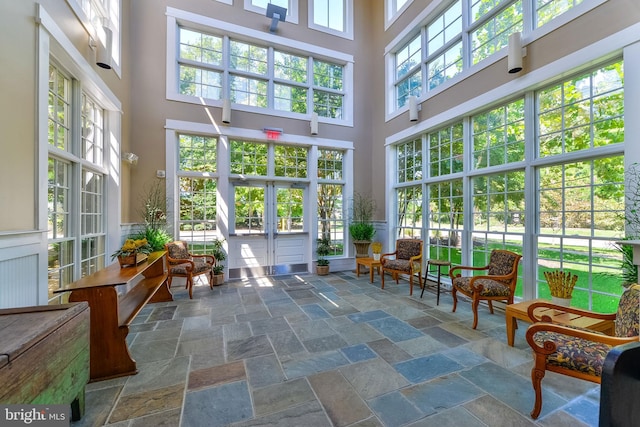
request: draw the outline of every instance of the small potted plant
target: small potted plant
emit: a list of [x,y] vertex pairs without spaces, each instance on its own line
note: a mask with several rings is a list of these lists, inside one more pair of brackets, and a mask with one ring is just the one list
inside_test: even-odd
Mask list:
[[382,243],[380,242],[373,242],[371,246],[372,248],[373,255],[373,259],[376,261],[379,261],[380,259],[382,248]]
[[223,246],[224,239],[218,239],[216,238],[213,242],[212,248],[210,254],[214,256],[215,260],[214,264],[212,268],[213,279],[214,279],[213,285],[216,286],[224,284],[224,266],[222,263],[222,261],[226,260],[226,253]]
[[331,249],[330,240],[327,238],[323,238],[317,240],[316,254],[318,255],[316,263],[316,271],[317,275],[327,275],[329,272],[329,267],[330,261],[326,257],[331,253]]
[[570,305],[573,289],[579,276],[563,271],[552,271],[550,272],[544,272],[545,278],[549,286],[552,298],[552,302],[555,304],[568,307]]
[[148,258],[148,255],[152,250],[146,239],[140,239],[136,240],[132,239],[126,239],[122,247],[111,255],[112,260],[117,258],[121,268],[128,266],[134,266],[144,261]]

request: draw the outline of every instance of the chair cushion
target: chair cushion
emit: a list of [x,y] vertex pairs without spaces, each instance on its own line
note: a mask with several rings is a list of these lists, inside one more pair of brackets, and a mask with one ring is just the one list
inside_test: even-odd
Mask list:
[[513,272],[514,263],[518,255],[507,251],[493,250],[490,256],[490,259],[488,271],[488,275],[507,275]]
[[[196,275],[208,271],[212,267],[210,263],[198,261],[194,261],[194,268],[191,275]],[[179,264],[171,267],[171,273],[175,275],[186,275],[190,264],[186,263],[182,263],[184,264]]]
[[615,335],[618,337],[630,337],[639,335],[640,311],[640,285],[635,284],[626,289],[620,299],[616,316],[615,327]]
[[190,258],[187,246],[185,242],[180,241],[176,241],[167,245],[168,255],[170,258],[179,259],[188,259]]
[[420,255],[421,249],[421,245],[422,241],[415,239],[405,239],[397,241],[397,253],[396,260],[408,260],[412,257]]
[[411,266],[409,261],[408,260],[400,259],[397,259],[393,260],[387,260],[384,264],[384,269],[386,270],[387,269],[400,271],[408,273],[412,272],[411,271]]
[[[479,295],[486,297],[491,297],[500,296],[509,297],[510,293],[510,288],[502,282],[490,279],[486,279],[478,279],[474,281],[474,286],[482,285],[483,287],[482,291]],[[472,294],[472,290],[470,284],[471,277],[457,277],[453,279],[453,284],[458,289],[468,294]]]
[[537,344],[543,346],[544,341],[551,341],[556,344],[556,351],[547,356],[547,364],[553,365],[575,371],[577,371],[596,376],[601,377],[603,364],[607,354],[611,350],[612,346],[555,332],[547,331],[541,331],[534,334],[534,339]]

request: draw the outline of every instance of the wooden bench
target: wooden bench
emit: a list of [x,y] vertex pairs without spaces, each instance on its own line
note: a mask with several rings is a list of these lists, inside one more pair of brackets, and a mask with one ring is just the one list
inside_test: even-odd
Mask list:
[[53,305],[5,309],[0,310],[0,388],[0,404],[32,404],[36,405],[71,404],[72,420],[79,420],[84,413],[85,387],[89,379],[89,332],[90,316],[88,304],[84,302],[75,304]]
[[151,253],[147,260],[139,265],[121,268],[117,262],[54,292],[70,292],[69,302],[87,301],[90,308],[90,381],[98,381],[138,373],[135,360],[131,357],[126,340],[130,324],[147,303],[174,301],[167,284],[167,275],[165,251]]

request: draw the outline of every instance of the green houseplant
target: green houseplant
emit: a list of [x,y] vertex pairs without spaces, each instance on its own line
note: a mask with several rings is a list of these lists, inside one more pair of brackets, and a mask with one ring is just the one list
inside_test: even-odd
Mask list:
[[213,240],[211,249],[210,254],[214,256],[215,260],[212,270],[214,281],[213,285],[222,285],[224,282],[224,266],[222,261],[226,260],[226,253],[224,250],[224,243],[225,239],[219,239],[217,238]]
[[349,233],[353,241],[356,248],[356,257],[368,257],[369,247],[375,234],[375,227],[371,221],[376,208],[375,200],[368,196],[365,196],[359,193],[355,193],[352,202],[349,229]]
[[331,252],[331,248],[330,241],[325,238],[317,240],[316,255],[317,253],[316,270],[317,275],[327,275],[329,272],[329,267],[330,261],[326,258]]

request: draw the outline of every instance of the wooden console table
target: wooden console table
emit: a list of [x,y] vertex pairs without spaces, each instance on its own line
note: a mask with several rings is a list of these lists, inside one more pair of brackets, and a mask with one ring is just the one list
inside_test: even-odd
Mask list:
[[[535,314],[540,316],[545,315],[549,316],[554,323],[559,323],[589,329],[611,335],[613,332],[614,324],[609,320],[604,320],[585,317],[576,314],[564,312],[565,311],[549,308],[536,309]],[[532,323],[528,315],[528,307],[535,302],[551,302],[543,299],[535,299],[507,305],[505,310],[506,324],[506,330],[508,345],[513,347],[514,343],[515,330],[517,327],[517,319]]]
[[172,301],[173,297],[167,285],[167,275],[165,251],[151,253],[146,261],[136,266],[121,268],[118,263],[114,263],[55,292],[70,292],[69,302],[87,301],[90,308],[90,380],[96,381],[123,376],[137,374],[136,361],[131,357],[126,340],[131,322],[147,303]]
[[88,304],[84,302],[75,304],[53,305],[5,309],[0,310],[0,388],[0,404],[71,404],[72,420],[79,420],[84,413],[85,395],[85,387],[89,379],[89,324],[90,316]]

